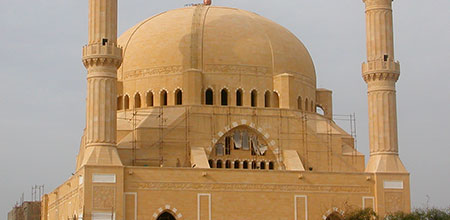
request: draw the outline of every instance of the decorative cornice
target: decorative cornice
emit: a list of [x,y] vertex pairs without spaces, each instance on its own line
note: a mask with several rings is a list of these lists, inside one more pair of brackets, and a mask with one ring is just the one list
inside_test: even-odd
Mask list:
[[371,193],[371,189],[367,186],[351,185],[306,185],[284,184],[258,184],[236,183],[205,183],[183,182],[134,182],[129,185],[130,189],[161,191],[207,191],[244,192],[310,192],[333,193]]
[[398,73],[392,73],[383,72],[379,73],[373,73],[363,74],[364,81],[367,83],[377,81],[393,81],[397,82],[399,78],[400,74]]
[[83,47],[83,63],[86,68],[94,67],[97,66],[112,65],[119,69],[122,62],[122,48],[118,47],[114,45],[90,44]]

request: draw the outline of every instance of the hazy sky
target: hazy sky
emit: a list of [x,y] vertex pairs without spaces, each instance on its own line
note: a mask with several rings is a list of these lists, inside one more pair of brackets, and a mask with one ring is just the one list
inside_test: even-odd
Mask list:
[[[45,184],[47,193],[66,180],[73,172],[85,118],[86,74],[81,62],[81,48],[87,41],[88,0],[0,0],[0,60],[1,67],[0,106],[0,219],[6,219],[7,212],[18,199],[23,191],[29,200],[32,184]],[[414,208],[429,205],[448,207],[450,203],[450,0],[395,0],[394,5],[395,41],[396,57],[401,63],[401,76],[397,85],[399,126],[400,157],[411,174],[411,195]],[[349,114],[355,112],[357,116],[358,139],[358,150],[368,155],[368,133],[366,88],[361,76],[361,64],[365,59],[365,33],[364,6],[361,0],[214,0],[212,4],[240,8],[252,11],[273,20],[289,29],[300,38],[309,50],[315,63],[318,77],[318,86],[333,90],[335,114]],[[119,34],[145,18],[164,11],[181,7],[188,3],[197,2],[201,0],[120,0],[119,13]]]

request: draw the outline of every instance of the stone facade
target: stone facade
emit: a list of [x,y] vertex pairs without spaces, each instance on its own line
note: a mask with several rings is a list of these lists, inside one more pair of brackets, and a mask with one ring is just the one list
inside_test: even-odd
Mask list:
[[369,96],[370,146],[370,162],[365,166],[364,156],[355,149],[353,137],[333,122],[332,91],[316,87],[316,75],[314,65],[307,49],[292,33],[274,22],[253,13],[237,9],[204,5],[196,5],[159,14],[140,23],[117,38],[117,0],[90,0],[89,43],[83,50],[83,60],[88,72],[87,123],[77,159],[77,169],[73,176],[50,194],[44,196],[41,220],[54,220],[71,218],[99,220],[108,219],[132,220],[197,219],[201,220],[256,219],[304,220],[311,219],[339,219],[347,210],[355,208],[372,208],[381,215],[391,212],[410,210],[410,190],[409,175],[398,157],[395,86],[399,73],[399,64],[394,60],[391,0],[366,0],[368,47],[368,62],[363,65],[363,76],[368,85]]

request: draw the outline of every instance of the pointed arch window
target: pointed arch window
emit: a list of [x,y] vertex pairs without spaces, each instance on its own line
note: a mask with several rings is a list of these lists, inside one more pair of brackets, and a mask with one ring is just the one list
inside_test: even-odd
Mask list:
[[182,105],[183,103],[183,95],[181,89],[177,89],[175,92],[175,105]]
[[243,104],[243,91],[240,89],[239,88],[236,92],[236,106],[242,106]]
[[273,107],[278,108],[279,108],[279,94],[277,92],[273,92]]
[[146,100],[147,107],[153,107],[154,105],[154,97],[153,92],[149,91],[148,93],[147,91]]
[[123,98],[124,97],[120,96],[118,97],[117,98],[117,110],[122,110],[123,106]]
[[129,105],[129,97],[130,96],[126,95],[124,97],[124,109],[127,110],[130,108]]
[[160,97],[160,106],[167,106],[167,91],[163,90],[162,92],[161,90]]
[[208,88],[205,92],[205,104],[208,105],[213,105],[213,90],[210,88]]
[[141,108],[141,97],[139,93],[137,93],[134,98],[134,108]]
[[257,95],[258,95],[256,90],[253,90],[251,93],[251,106],[253,107],[257,107]]
[[309,111],[309,101],[307,97],[305,100],[305,111]]
[[303,105],[301,96],[299,96],[297,100],[297,107],[299,110],[303,110],[302,104]]
[[227,106],[228,104],[228,90],[226,89],[222,89],[221,92],[221,105],[223,106]]
[[271,107],[271,93],[268,91],[266,91],[265,94],[265,107]]

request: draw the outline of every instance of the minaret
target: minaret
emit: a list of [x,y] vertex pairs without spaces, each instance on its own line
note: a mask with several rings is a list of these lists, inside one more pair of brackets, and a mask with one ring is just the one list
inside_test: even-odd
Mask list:
[[82,165],[110,165],[121,166],[122,164],[118,155],[116,143],[117,119],[117,114],[116,110],[117,96],[116,86],[117,82],[117,70],[122,61],[122,49],[117,46],[117,0],[89,0],[89,42],[83,49],[83,62],[87,70],[87,95],[86,118],[85,150]]
[[393,23],[392,4],[392,0],[363,0],[366,6],[367,59],[367,63],[364,63],[362,69],[364,79],[368,86],[369,133],[370,145],[370,158],[365,172],[381,172],[408,173],[399,158],[398,143],[397,121],[396,98],[396,83],[399,78],[400,72],[400,64],[394,60],[394,54]]

